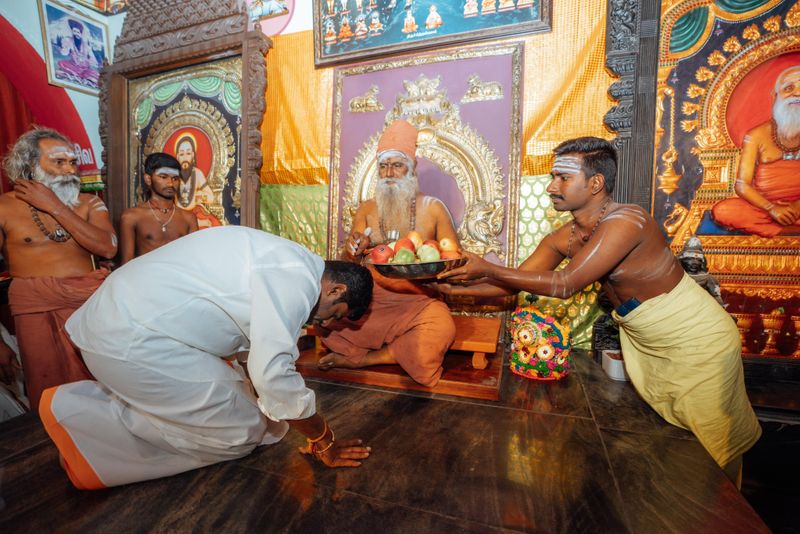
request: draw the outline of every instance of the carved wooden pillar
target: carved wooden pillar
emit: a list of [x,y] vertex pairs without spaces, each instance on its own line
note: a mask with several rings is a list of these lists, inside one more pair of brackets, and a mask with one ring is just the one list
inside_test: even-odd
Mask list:
[[264,56],[272,44],[259,30],[249,31],[245,2],[241,0],[139,0],[131,4],[115,48],[113,65],[105,65],[101,72],[100,115],[100,135],[103,146],[104,176],[109,187],[107,197],[113,219],[117,225],[122,212],[130,203],[132,182],[131,154],[128,142],[131,129],[128,88],[130,81],[146,76],[169,72],[192,65],[240,56],[242,61],[241,106],[241,126],[238,158],[241,183],[241,225],[256,227],[258,222],[259,175],[262,162],[260,125],[265,111],[266,70]]
[[606,63],[610,71],[620,78],[609,88],[609,94],[619,102],[606,115],[604,121],[607,127],[618,135],[614,142],[619,154],[619,168],[614,196],[617,201],[637,204],[650,211],[654,151],[656,90],[656,79],[658,56],[658,29],[661,0],[609,0],[607,13]]

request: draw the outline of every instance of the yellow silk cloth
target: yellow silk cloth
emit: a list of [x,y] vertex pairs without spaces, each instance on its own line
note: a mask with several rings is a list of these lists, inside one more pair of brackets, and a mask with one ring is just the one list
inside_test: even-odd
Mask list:
[[[561,0],[553,3],[552,32],[492,41],[496,43],[524,41],[522,122],[522,175],[549,174],[552,161],[552,148],[565,139],[589,135],[611,138],[603,123],[603,115],[614,105],[606,93],[613,80],[605,70],[606,0]],[[272,36],[273,46],[267,56],[266,112],[262,126],[264,160],[260,180],[266,184],[328,184],[332,119],[333,67],[314,69],[313,31]]]
[[702,288],[686,274],[680,283],[671,291],[648,300],[623,317],[613,311],[613,318],[619,323],[622,351],[626,369],[636,390],[652,408],[670,423],[691,431],[721,467],[749,449],[759,438],[762,431],[745,392],[740,339],[735,323],[723,308]]

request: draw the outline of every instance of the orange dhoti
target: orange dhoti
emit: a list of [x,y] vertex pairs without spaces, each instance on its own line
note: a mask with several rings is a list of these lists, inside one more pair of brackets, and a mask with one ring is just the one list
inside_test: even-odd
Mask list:
[[[773,237],[779,234],[784,227],[773,219],[768,212],[755,206],[743,198],[732,198],[718,202],[712,209],[713,218],[717,224],[733,229],[765,237]],[[792,202],[800,199],[800,160],[780,160],[770,163],[762,163],[757,166],[756,172],[753,182],[753,187],[765,198],[773,203],[782,202]],[[793,223],[795,225],[800,224],[800,220]]]
[[83,361],[79,351],[71,342],[64,328],[65,321],[95,290],[109,273],[104,270],[98,270],[84,276],[60,278],[53,277],[15,278],[9,287],[9,304],[15,323],[16,334],[25,377],[26,391],[33,411],[37,410],[42,392],[47,388],[71,382],[93,378]]
[[[455,338],[455,326],[448,307],[441,301],[424,294],[395,292],[387,289],[376,282],[373,287],[373,299],[368,311],[358,322],[350,323],[324,337],[321,341],[332,351],[341,354],[355,364],[359,364],[368,352],[380,349],[386,346],[399,365],[416,381],[425,386],[434,387],[441,377],[444,354]],[[373,276],[379,277],[373,270]]]

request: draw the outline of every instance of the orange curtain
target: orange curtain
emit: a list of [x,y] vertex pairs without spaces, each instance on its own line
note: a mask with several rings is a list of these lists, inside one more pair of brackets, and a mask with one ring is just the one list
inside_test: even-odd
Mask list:
[[[522,175],[540,175],[549,173],[552,160],[551,149],[567,138],[589,135],[611,138],[612,134],[603,126],[603,117],[613,104],[606,92],[613,81],[605,69],[606,0],[559,0],[553,3],[553,31],[523,37],[524,45]],[[313,31],[273,36],[273,46],[267,57],[266,115],[262,126],[264,163],[260,174],[264,184],[328,184],[333,88],[333,68],[315,69],[313,63]],[[517,41],[519,37],[494,42]]]
[[[22,99],[16,89],[2,73],[0,73],[0,159],[4,158],[9,149],[23,133],[29,130],[34,121],[31,111]],[[10,184],[3,168],[0,172],[0,189],[4,193],[10,191]]]

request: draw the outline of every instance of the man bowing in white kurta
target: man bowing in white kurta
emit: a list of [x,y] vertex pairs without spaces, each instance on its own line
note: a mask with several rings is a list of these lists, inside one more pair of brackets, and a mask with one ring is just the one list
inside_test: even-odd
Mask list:
[[[367,269],[347,262],[327,262],[295,243],[254,229],[227,226],[191,234],[129,262],[109,276],[89,300],[71,316],[65,327],[97,381],[81,381],[46,390],[39,409],[43,424],[61,453],[62,464],[76,487],[88,490],[167,476],[249,454],[257,445],[278,442],[291,426],[309,438],[309,452],[329,466],[358,466],[371,450],[358,440],[336,439],[332,430],[315,410],[315,396],[296,371],[297,339],[304,323],[324,324],[344,316],[357,320],[366,310],[371,299],[372,279]],[[230,356],[246,352],[251,387],[241,369],[231,364]]]

